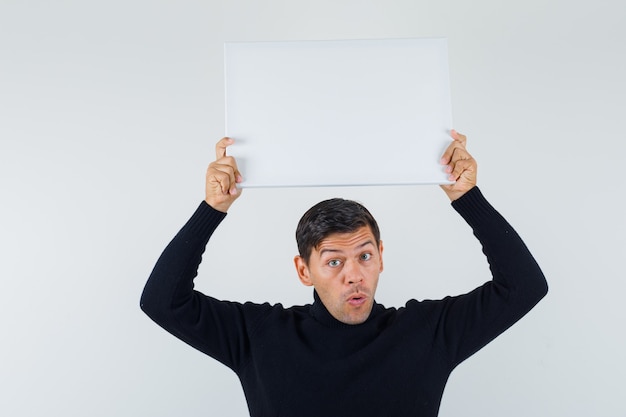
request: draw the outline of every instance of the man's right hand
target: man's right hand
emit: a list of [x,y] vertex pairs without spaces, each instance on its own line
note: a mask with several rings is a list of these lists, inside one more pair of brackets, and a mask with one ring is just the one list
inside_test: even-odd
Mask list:
[[233,144],[235,140],[225,137],[216,143],[216,160],[209,165],[206,174],[206,196],[205,200],[209,205],[215,209],[223,212],[227,212],[232,203],[241,195],[241,190],[236,187],[243,179],[237,167],[236,161],[234,157],[225,155],[227,147]]

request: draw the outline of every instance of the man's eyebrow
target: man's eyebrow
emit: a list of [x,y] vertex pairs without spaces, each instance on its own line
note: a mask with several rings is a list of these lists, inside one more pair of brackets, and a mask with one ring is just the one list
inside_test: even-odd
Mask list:
[[[330,248],[324,248],[319,252],[320,256],[326,253],[335,253],[342,252],[342,250]],[[359,249],[369,245],[375,246],[375,245],[372,240],[367,240],[367,241],[357,246],[356,248]]]

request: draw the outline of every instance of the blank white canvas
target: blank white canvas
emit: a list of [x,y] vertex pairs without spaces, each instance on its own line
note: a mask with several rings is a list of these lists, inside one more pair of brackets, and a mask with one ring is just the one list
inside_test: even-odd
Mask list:
[[439,161],[442,153],[450,142],[451,115],[447,45],[446,38],[411,39],[266,42],[229,42],[225,44],[226,134],[237,141],[228,151],[238,159],[244,187],[319,186],[449,183]]

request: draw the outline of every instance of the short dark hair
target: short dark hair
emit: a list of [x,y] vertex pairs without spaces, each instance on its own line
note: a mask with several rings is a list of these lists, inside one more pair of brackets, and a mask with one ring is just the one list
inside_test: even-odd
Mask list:
[[296,240],[300,256],[308,263],[313,249],[317,247],[328,236],[335,233],[349,233],[368,225],[379,247],[380,232],[376,221],[369,211],[361,204],[355,201],[338,198],[334,198],[319,202],[308,210],[299,221],[296,231]]

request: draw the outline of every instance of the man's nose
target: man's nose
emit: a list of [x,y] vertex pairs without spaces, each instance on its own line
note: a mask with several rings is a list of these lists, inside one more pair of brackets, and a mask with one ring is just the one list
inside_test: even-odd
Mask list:
[[359,283],[363,281],[363,275],[360,267],[357,262],[351,261],[347,261],[344,266],[344,279],[346,283],[350,284],[354,284]]

